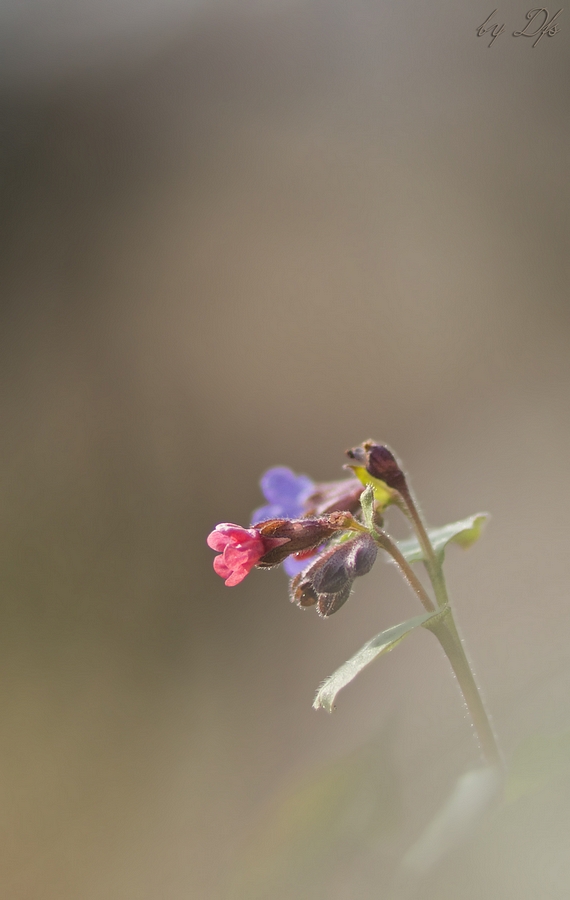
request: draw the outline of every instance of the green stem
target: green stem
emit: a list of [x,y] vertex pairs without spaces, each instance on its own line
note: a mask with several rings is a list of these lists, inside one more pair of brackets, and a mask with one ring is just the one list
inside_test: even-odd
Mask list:
[[439,607],[446,607],[449,603],[447,590],[440,562],[433,548],[419,509],[409,488],[406,483],[400,490],[401,495],[407,507],[425,558],[425,563]]
[[436,608],[423,586],[415,574],[412,568],[390,536],[385,532],[376,528],[372,535],[380,547],[387,551],[392,557],[400,569],[403,575],[422,603],[425,609],[430,612],[435,612]]
[[439,641],[454,671],[466,705],[471,716],[476,733],[478,737],[483,755],[489,765],[503,768],[503,762],[492,726],[476,683],[472,670],[465,653],[450,608],[447,613],[431,627],[427,624]]
[[455,674],[466,705],[472,719],[484,757],[489,765],[503,767],[503,762],[494,732],[457,630],[449,603],[447,588],[441,562],[434,550],[420,512],[411,492],[406,483],[399,490],[415,529],[425,560],[426,567],[439,608],[446,611],[443,616],[438,616],[433,625],[426,623],[426,627],[435,634],[447,657]]

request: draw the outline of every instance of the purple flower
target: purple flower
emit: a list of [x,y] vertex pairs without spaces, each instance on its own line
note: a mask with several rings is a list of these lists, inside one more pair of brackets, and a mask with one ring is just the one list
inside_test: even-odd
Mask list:
[[305,502],[315,489],[314,483],[308,476],[295,474],[289,467],[277,466],[268,470],[261,478],[260,485],[268,504],[253,511],[251,523],[253,525],[269,519],[282,517],[295,518],[302,516],[305,512]]
[[[251,525],[273,518],[285,517],[296,518],[304,515],[306,511],[305,506],[307,500],[315,490],[315,484],[308,476],[295,474],[289,467],[277,466],[269,469],[261,478],[260,485],[264,496],[268,504],[257,509],[252,513]],[[293,577],[305,569],[312,559],[312,555],[299,560],[292,556],[284,561],[283,566],[288,576]]]

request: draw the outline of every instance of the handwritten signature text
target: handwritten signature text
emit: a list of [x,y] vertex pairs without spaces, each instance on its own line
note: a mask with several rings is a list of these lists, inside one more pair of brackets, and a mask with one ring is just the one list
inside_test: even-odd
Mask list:
[[[526,13],[527,25],[521,30],[512,32],[513,37],[526,37],[534,40],[532,45],[533,49],[545,35],[552,37],[560,31],[560,26],[557,20],[564,9],[559,9],[551,18],[548,9],[536,7]],[[477,29],[477,36],[482,37],[486,34],[490,35],[490,41],[487,47],[490,47],[497,38],[505,32],[505,23],[500,25],[492,21],[499,10],[495,9]]]

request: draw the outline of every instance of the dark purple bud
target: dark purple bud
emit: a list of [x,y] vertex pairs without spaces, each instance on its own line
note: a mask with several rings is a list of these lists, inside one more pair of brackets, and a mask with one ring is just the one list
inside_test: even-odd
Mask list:
[[377,553],[377,545],[369,534],[362,534],[357,537],[325,551],[301,573],[290,582],[291,600],[302,607],[317,604],[317,611],[321,616],[326,617],[337,611],[348,600],[354,579],[369,572],[375,561]]
[[349,530],[356,524],[349,513],[335,512],[326,516],[297,519],[271,519],[253,526],[263,539],[282,539],[283,543],[266,553],[257,563],[257,567],[271,567],[277,565],[290,555],[313,549],[321,545],[339,531]]
[[384,445],[378,444],[370,440],[365,442],[362,446],[347,451],[348,457],[363,465],[371,476],[382,481],[389,487],[399,491],[406,488],[406,481],[405,476],[391,451]]
[[312,583],[314,588],[319,594],[324,593],[335,593],[341,590],[345,585],[348,580],[353,580],[346,565],[346,552],[343,552],[342,548],[336,548],[330,552],[330,556],[319,566],[317,566],[312,578]]
[[357,539],[354,543],[354,549],[351,558],[351,566],[354,577],[360,577],[367,574],[373,566],[376,560],[378,547],[374,540],[368,535],[362,535],[363,540]]
[[317,608],[318,615],[322,617],[327,617],[338,611],[341,607],[349,598],[352,587],[352,579],[337,593],[320,593]]

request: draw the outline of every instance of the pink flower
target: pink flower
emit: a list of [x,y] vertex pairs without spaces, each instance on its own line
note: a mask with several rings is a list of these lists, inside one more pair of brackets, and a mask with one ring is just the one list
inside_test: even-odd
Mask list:
[[289,542],[289,538],[270,538],[262,537],[258,530],[254,527],[247,529],[231,523],[221,523],[208,535],[207,542],[208,546],[221,554],[214,559],[213,566],[216,573],[225,579],[226,586],[234,586],[240,583],[260,560],[271,550]]

